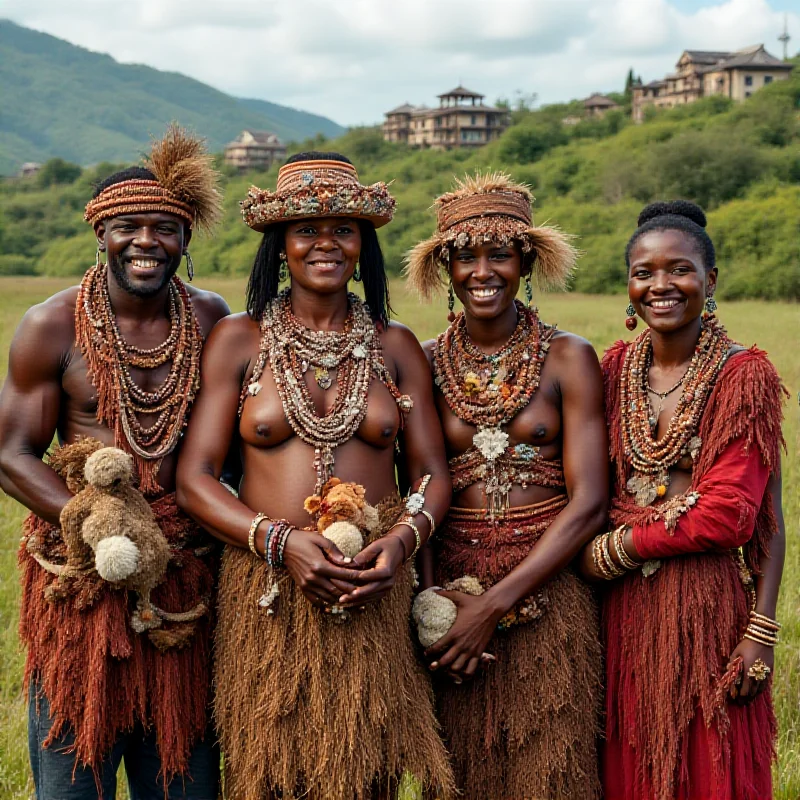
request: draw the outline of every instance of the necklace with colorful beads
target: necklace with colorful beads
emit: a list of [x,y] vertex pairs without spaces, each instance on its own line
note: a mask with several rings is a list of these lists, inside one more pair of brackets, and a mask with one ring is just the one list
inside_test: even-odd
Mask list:
[[647,328],[627,350],[620,380],[620,400],[621,428],[624,451],[633,473],[625,486],[637,504],[643,507],[666,495],[670,483],[669,470],[686,455],[695,461],[703,444],[697,432],[705,406],[719,374],[727,359],[731,343],[723,326],[712,316],[705,316],[702,322],[701,332],[689,367],[682,380],[665,395],[682,385],[683,390],[667,430],[661,439],[656,439],[658,420],[650,404],[648,374],[652,359],[651,331]]
[[[94,265],[86,274],[81,283],[76,303],[76,330],[81,351],[87,362],[92,381],[98,392],[98,419],[115,431],[115,442],[132,453],[136,462],[142,492],[151,493],[159,490],[156,478],[162,459],[175,449],[188,418],[188,411],[198,389],[202,336],[186,287],[175,275],[168,285],[168,309],[170,332],[166,340],[156,347],[143,349],[127,343],[118,327],[108,291],[106,265]],[[157,389],[150,391],[141,388],[132,377],[130,368],[151,370],[171,361],[168,375]],[[148,426],[141,422],[139,415],[153,415],[156,419]]]
[[486,466],[482,471],[488,509],[493,517],[506,507],[511,486],[498,470],[498,461],[509,445],[509,435],[503,428],[529,403],[540,385],[542,367],[548,351],[554,328],[541,322],[536,311],[516,302],[517,324],[509,340],[497,353],[486,354],[473,343],[468,334],[465,314],[461,312],[447,330],[438,337],[433,354],[434,379],[454,415],[478,428],[473,437],[473,446]]

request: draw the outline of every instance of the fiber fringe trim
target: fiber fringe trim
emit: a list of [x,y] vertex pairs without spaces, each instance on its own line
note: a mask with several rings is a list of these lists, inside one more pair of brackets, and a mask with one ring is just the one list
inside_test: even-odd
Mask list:
[[[246,550],[228,547],[224,553],[219,594],[219,619],[215,648],[215,713],[225,763],[226,795],[233,800],[253,800],[303,798],[309,800],[373,800],[393,796],[405,771],[420,779],[428,797],[453,798],[453,777],[434,715],[430,682],[416,655],[408,626],[413,584],[409,567],[385,599],[344,623],[312,606],[284,574],[272,616],[259,606],[259,599],[269,591],[270,569]],[[381,532],[386,531],[402,510],[399,497],[380,503]]]
[[[579,798],[583,800],[600,797],[596,743],[599,734],[602,699],[602,664],[597,608],[591,589],[568,568],[547,583],[539,593],[544,611],[538,619],[495,634],[487,648],[498,659],[470,681],[458,686],[445,677],[436,679],[435,690],[440,717],[452,755],[458,784],[464,800],[484,800],[488,798],[543,799]],[[436,581],[439,586],[466,574],[476,576],[484,586],[494,585],[519,564],[566,505],[566,498],[556,498],[512,511],[512,517],[478,525],[477,514],[460,509],[448,516],[437,536]]]
[[[774,757],[776,723],[768,690],[741,712],[720,703],[719,683],[724,679],[726,665],[748,622],[749,607],[736,564],[729,553],[707,553],[666,559],[655,575],[644,579],[640,573],[630,574],[608,586],[602,608],[607,664],[607,735],[624,741],[635,751],[637,797],[667,800],[691,789],[687,765],[690,726],[698,713],[706,727],[717,729],[719,737],[709,737],[709,761],[719,782],[731,774],[743,800],[756,799],[749,776],[768,769]],[[786,390],[764,352],[754,347],[732,356],[720,374],[700,422],[702,449],[692,473],[693,490],[725,447],[736,438],[744,438],[745,448],[757,446],[765,463],[775,474],[780,470],[782,400]],[[617,496],[623,491],[628,475],[620,428],[619,384],[627,343],[617,342],[603,356],[606,407]],[[756,573],[776,528],[771,495],[766,491],[757,518],[754,532],[744,551],[749,568]],[[615,499],[610,514],[613,525],[645,523],[653,508],[640,509],[634,518],[622,496]]]

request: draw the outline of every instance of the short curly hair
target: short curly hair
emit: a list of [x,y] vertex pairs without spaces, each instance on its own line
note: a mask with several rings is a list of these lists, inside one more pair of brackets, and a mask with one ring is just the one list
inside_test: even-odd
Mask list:
[[698,205],[689,201],[677,200],[668,202],[655,202],[646,206],[639,215],[636,229],[628,242],[625,253],[626,266],[630,269],[630,254],[637,241],[645,234],[652,231],[678,230],[690,236],[695,240],[698,251],[702,258],[705,269],[710,270],[716,268],[716,255],[713,243],[705,230],[707,222],[705,213]]

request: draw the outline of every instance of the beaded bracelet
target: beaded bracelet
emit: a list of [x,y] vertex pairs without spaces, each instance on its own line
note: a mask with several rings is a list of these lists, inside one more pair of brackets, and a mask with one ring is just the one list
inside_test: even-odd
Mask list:
[[423,477],[417,489],[414,493],[410,493],[407,498],[405,504],[405,508],[407,513],[412,516],[422,512],[425,500],[424,495],[432,476],[426,473]]
[[250,526],[248,534],[248,546],[251,552],[258,557],[261,558],[261,557],[256,548],[255,539],[257,530],[259,526],[264,520],[268,519],[267,515],[259,512],[254,518]]
[[612,580],[624,573],[617,574],[617,569],[613,562],[611,568],[608,567],[608,563],[605,558],[604,549],[604,544],[607,544],[606,533],[596,537],[593,544],[593,558],[596,571],[601,575],[604,580]]
[[634,570],[642,566],[642,563],[636,561],[630,557],[625,549],[623,538],[628,526],[623,525],[616,529],[613,534],[615,550],[618,558],[624,568],[628,570]]
[[602,536],[602,557],[607,567],[613,578],[621,577],[627,571],[616,564],[611,556],[610,549],[610,540],[612,535],[609,531]]

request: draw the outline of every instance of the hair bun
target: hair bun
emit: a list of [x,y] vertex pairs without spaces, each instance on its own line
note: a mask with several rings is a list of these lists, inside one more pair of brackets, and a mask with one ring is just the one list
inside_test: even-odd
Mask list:
[[677,200],[668,202],[655,202],[648,205],[641,211],[637,223],[639,227],[652,220],[664,216],[676,216],[686,218],[702,228],[706,227],[707,222],[705,213],[698,205],[689,201]]

